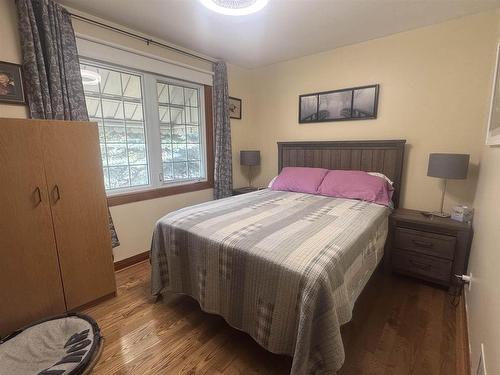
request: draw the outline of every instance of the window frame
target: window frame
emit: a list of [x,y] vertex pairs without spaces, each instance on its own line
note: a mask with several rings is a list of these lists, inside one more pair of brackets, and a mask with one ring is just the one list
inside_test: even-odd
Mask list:
[[[149,184],[116,189],[106,190],[108,206],[114,206],[173,195],[213,188],[214,171],[212,90],[212,86],[177,79],[152,72],[145,72],[138,69],[133,69],[114,64],[81,57],[80,64],[95,66],[140,76],[141,82],[142,98],[145,134],[145,139],[149,177]],[[167,182],[160,180],[160,176],[163,172],[160,135],[159,106],[157,98],[157,82],[183,86],[199,90],[199,125],[202,138],[201,147],[201,166],[204,170],[205,177],[201,178],[172,181]]]
[[[199,124],[200,136],[202,140],[200,143],[200,151],[201,157],[200,162],[200,166],[203,170],[204,177],[165,182],[165,179],[159,181],[157,188],[169,186],[173,186],[206,181],[208,171],[206,149],[206,138],[207,134],[206,125],[204,89],[204,85],[174,79],[158,75],[154,75],[150,77],[147,77],[149,85],[145,85],[152,91],[150,95],[154,95],[154,101],[151,107],[151,117],[153,117],[151,122],[156,121],[150,130],[155,131],[154,136],[161,140],[160,132],[159,109],[160,105],[157,98],[157,84],[159,83],[176,85],[195,89],[199,92]],[[154,142],[153,149],[155,156],[154,160],[155,166],[151,168],[163,175],[163,161],[161,153],[161,141]],[[160,176],[155,176],[152,178],[157,178]]]
[[[107,197],[127,193],[149,189],[153,187],[152,180],[151,158],[150,145],[151,140],[147,122],[146,119],[146,98],[145,94],[146,88],[144,81],[144,73],[140,71],[136,71],[114,64],[105,63],[88,59],[81,58],[80,61],[80,65],[87,65],[108,70],[132,75],[140,77],[141,87],[141,102],[143,114],[144,131],[146,152],[146,156],[148,172],[148,179],[149,183],[145,185],[141,185],[105,190]],[[105,120],[103,117],[103,127]],[[91,121],[89,115],[89,121]]]

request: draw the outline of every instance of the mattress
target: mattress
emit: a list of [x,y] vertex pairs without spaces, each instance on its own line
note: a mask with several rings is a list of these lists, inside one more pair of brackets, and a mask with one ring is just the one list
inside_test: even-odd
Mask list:
[[387,231],[389,209],[372,203],[299,193],[264,190],[255,192],[192,206],[171,213],[157,221],[153,236],[151,252],[152,276],[152,293],[156,295],[167,292],[188,294],[197,300],[204,311],[220,315],[232,326],[249,334],[262,346],[271,352],[293,356],[291,374],[334,374],[344,363],[344,351],[339,327],[350,320],[355,302],[382,257]]

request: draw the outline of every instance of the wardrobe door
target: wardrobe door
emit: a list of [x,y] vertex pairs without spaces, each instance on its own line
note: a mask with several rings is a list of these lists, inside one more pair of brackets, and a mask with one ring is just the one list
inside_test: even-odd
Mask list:
[[59,314],[65,311],[65,305],[54,236],[43,165],[39,122],[26,120],[0,119],[0,241],[0,336],[31,322],[55,314]]
[[67,308],[72,309],[116,292],[110,233],[108,223],[107,206],[101,161],[97,124],[88,122],[48,121],[42,125],[42,141],[47,181],[50,196],[51,208]]

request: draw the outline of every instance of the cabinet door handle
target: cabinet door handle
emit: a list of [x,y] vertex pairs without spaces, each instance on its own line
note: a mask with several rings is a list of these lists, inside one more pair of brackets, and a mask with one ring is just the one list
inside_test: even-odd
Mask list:
[[422,247],[428,248],[432,248],[434,243],[426,241],[418,240],[413,239],[412,242],[416,245]]
[[61,198],[60,191],[58,185],[56,184],[53,189],[52,192],[53,199],[54,203],[58,202]]
[[36,199],[35,204],[35,206],[38,206],[42,201],[41,191],[39,187],[37,186],[34,191],[33,193]]
[[429,270],[432,266],[429,264],[425,264],[421,263],[411,260],[410,259],[410,263],[414,266],[422,270]]

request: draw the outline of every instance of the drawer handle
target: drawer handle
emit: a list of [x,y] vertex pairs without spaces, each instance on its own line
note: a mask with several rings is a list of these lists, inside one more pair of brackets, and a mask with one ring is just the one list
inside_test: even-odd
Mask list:
[[37,186],[34,191],[34,194],[36,199],[35,204],[35,206],[37,206],[42,203],[42,199],[41,192],[40,188]]
[[417,268],[421,269],[422,270],[429,270],[432,266],[429,264],[425,264],[418,262],[414,261],[410,259],[410,263]]
[[426,241],[418,240],[413,239],[412,242],[416,245],[422,247],[428,248],[432,248],[434,243]]
[[56,183],[56,185],[54,185],[52,192],[53,200],[54,204],[60,200],[61,199],[60,190],[59,192],[59,187]]

